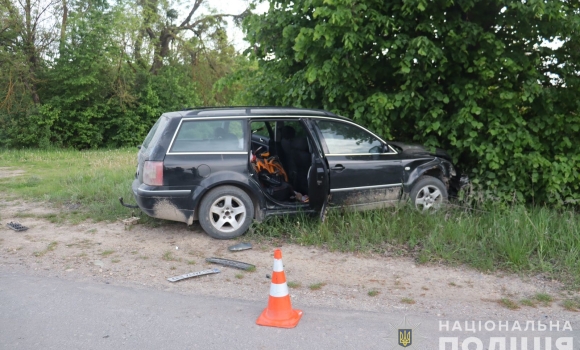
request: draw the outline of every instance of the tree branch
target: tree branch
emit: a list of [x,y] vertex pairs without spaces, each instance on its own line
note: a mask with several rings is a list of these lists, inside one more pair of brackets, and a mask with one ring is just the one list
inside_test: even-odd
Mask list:
[[187,29],[192,29],[201,24],[207,22],[212,19],[221,19],[227,17],[236,17],[240,15],[226,14],[218,14],[216,15],[212,15],[206,16],[190,24],[185,26],[181,26],[176,29],[178,29],[182,30]]
[[180,25],[179,27],[183,27],[187,25],[191,19],[193,15],[198,9],[200,7],[204,0],[195,0],[194,6],[193,7],[186,18]]
[[151,40],[155,39],[155,34],[150,27],[149,27],[145,28],[145,29]]
[[32,30],[35,31],[39,21],[44,13],[45,12],[51,7],[53,6],[53,2],[52,1],[48,3],[46,7],[44,7],[41,11],[37,13],[37,15],[34,20],[34,24],[33,25]]

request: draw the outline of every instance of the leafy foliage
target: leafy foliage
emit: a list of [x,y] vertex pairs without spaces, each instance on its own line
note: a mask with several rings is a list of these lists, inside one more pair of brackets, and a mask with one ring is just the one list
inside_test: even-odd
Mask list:
[[237,16],[225,14],[201,14],[197,12],[208,0],[195,0],[186,13],[180,13],[171,7],[177,5],[171,1],[146,0],[137,2],[94,0],[83,1],[31,0],[25,3],[12,0],[0,0],[0,68],[4,74],[0,75],[0,146],[17,147],[47,147],[51,145],[78,148],[116,147],[139,144],[159,116],[164,112],[193,106],[229,104],[239,87],[232,86],[221,91],[213,90],[214,83],[229,73],[237,55],[224,30],[224,18]]
[[392,1],[364,0],[271,0],[268,12],[246,18],[245,28],[252,47],[249,53],[259,61],[259,71],[252,76],[248,86],[254,103],[322,108],[351,117],[386,137],[420,142],[432,147],[446,147],[477,185],[487,189],[489,195],[563,205],[580,203],[580,155],[576,145],[580,129],[579,104],[579,38],[580,20],[577,3],[559,1],[475,0],[396,0]]

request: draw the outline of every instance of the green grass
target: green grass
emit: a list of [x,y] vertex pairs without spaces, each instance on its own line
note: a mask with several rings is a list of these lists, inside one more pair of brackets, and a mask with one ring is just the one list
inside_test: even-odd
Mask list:
[[405,297],[401,299],[401,303],[407,304],[411,305],[416,303],[416,301],[414,299]]
[[102,252],[101,251],[101,255],[104,257],[108,256],[116,252],[113,250],[106,250]]
[[45,255],[47,253],[56,249],[58,245],[58,242],[54,241],[53,241],[49,243],[45,249],[41,251],[37,251],[32,254],[36,257],[41,257]]
[[553,297],[548,294],[544,293],[537,293],[534,297],[535,300],[540,303],[544,306],[549,306],[554,299]]
[[537,293],[531,297],[520,300],[520,304],[526,306],[533,307],[537,307],[538,305],[545,306],[550,306],[551,304],[555,299],[551,295],[544,293]]
[[536,307],[536,302],[530,299],[526,298],[521,300],[520,299],[520,304],[524,306],[532,307]]
[[[79,222],[86,219],[93,219],[97,221],[108,220],[114,220],[130,215],[130,210],[121,206],[118,201],[118,197],[123,197],[130,203],[132,202],[131,183],[135,174],[137,148],[125,148],[114,150],[93,150],[81,151],[60,149],[46,150],[1,150],[0,155],[0,167],[9,167],[13,170],[19,169],[24,171],[24,175],[5,178],[0,178],[0,187],[7,193],[15,197],[20,197],[33,201],[45,201],[62,208],[60,215],[65,219],[75,222]],[[50,219],[58,221],[55,217]]]
[[286,283],[289,288],[299,288],[301,287],[301,283],[300,282],[290,281]]
[[372,297],[377,296],[379,293],[379,291],[375,289],[371,289],[373,290],[369,290],[367,294]]
[[504,307],[505,307],[511,310],[516,310],[520,308],[518,304],[514,301],[508,298],[503,298],[499,300],[498,303]]
[[561,306],[567,310],[576,312],[580,311],[580,298],[576,298],[572,299],[566,299],[562,301]]
[[325,287],[326,283],[320,282],[319,283],[311,284],[309,287],[309,289],[314,291],[315,290],[320,290],[324,285]]
[[162,258],[163,260],[168,261],[179,261],[179,259],[175,257],[171,251],[167,251],[163,254]]
[[559,210],[542,207],[531,208],[521,205],[507,205],[500,203],[491,203],[479,210],[467,210],[462,208],[450,207],[435,214],[425,215],[405,206],[389,209],[361,212],[343,212],[338,210],[330,211],[325,222],[321,223],[315,218],[305,216],[273,218],[261,224],[253,226],[250,235],[253,239],[283,240],[302,245],[313,245],[344,252],[370,252],[382,254],[413,256],[419,263],[439,262],[444,261],[450,264],[466,264],[486,272],[500,270],[519,273],[540,273],[559,280],[571,287],[580,286],[580,214],[572,210]]
[[[249,239],[323,247],[330,250],[412,256],[420,263],[443,262],[450,264],[466,264],[483,271],[501,270],[519,273],[534,274],[540,273],[547,277],[557,279],[572,287],[580,287],[580,214],[573,210],[553,209],[545,207],[529,207],[515,203],[487,202],[472,210],[452,206],[432,215],[424,215],[406,206],[389,209],[361,212],[330,211],[325,222],[320,223],[317,217],[299,216],[271,219],[261,224],[254,224],[247,234]],[[1,150],[0,155],[0,167],[9,167],[13,170],[19,169],[25,172],[22,176],[0,178],[1,192],[9,198],[21,198],[31,201],[44,201],[54,205],[59,214],[46,214],[45,219],[58,223],[65,221],[74,223],[89,219],[97,221],[125,218],[131,215],[131,210],[118,204],[118,197],[123,196],[129,203],[133,202],[130,186],[133,179],[136,165],[136,147],[114,150],[94,150],[82,151],[55,149],[49,150]],[[170,225],[167,221],[152,219],[145,216],[144,223],[151,226]]]

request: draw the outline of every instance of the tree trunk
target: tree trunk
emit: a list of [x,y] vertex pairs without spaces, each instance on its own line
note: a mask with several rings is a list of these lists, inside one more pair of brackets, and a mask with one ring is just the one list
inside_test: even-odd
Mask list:
[[145,30],[139,30],[139,31],[138,35],[134,44],[133,54],[135,62],[139,64],[141,63],[141,57],[142,59],[141,53],[143,38],[145,34]]
[[169,50],[169,45],[173,39],[173,35],[169,29],[164,29],[161,33],[158,41],[155,46],[153,63],[150,70],[150,74],[157,75],[158,71],[163,67],[163,59],[168,56]]
[[59,49],[61,53],[64,47],[66,38],[66,30],[68,15],[68,11],[67,0],[62,0],[63,12],[61,25],[60,38],[60,44]]
[[25,32],[23,36],[24,41],[24,50],[28,63],[28,74],[22,78],[30,93],[34,104],[40,104],[40,99],[37,91],[36,80],[36,72],[38,64],[38,59],[35,46],[36,38],[36,29],[32,23],[32,7],[31,0],[27,0],[24,7],[25,13]]

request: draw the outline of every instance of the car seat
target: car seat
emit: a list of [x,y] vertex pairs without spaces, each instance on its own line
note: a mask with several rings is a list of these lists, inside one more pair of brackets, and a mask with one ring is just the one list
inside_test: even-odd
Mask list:
[[287,171],[290,183],[296,191],[304,194],[308,194],[308,185],[307,176],[311,161],[311,156],[309,150],[308,140],[304,137],[295,137],[296,133],[294,128],[290,126],[285,126],[282,130],[282,137],[281,144],[284,155],[282,164]]

